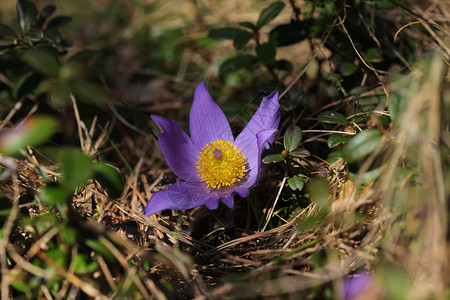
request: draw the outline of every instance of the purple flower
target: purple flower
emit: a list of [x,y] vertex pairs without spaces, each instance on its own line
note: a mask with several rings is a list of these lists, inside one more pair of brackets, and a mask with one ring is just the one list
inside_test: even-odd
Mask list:
[[373,287],[373,276],[368,273],[357,273],[356,276],[349,278],[344,281],[343,288],[343,294],[341,299],[348,300],[365,299],[369,299],[367,294]]
[[169,167],[181,180],[177,182],[164,191],[155,192],[150,199],[143,213],[147,216],[165,209],[180,210],[189,209],[203,205],[211,209],[217,209],[220,200],[230,207],[233,207],[233,198],[237,193],[242,197],[248,197],[249,189],[257,180],[260,169],[260,155],[261,149],[274,141],[280,118],[280,106],[278,102],[278,93],[274,92],[268,96],[263,98],[260,106],[243,131],[234,139],[231,129],[225,115],[209,94],[203,82],[198,85],[195,91],[193,104],[190,113],[190,138],[175,121],[169,121],[159,116],[152,116],[153,120],[161,127],[162,133],[158,139],[160,149]]

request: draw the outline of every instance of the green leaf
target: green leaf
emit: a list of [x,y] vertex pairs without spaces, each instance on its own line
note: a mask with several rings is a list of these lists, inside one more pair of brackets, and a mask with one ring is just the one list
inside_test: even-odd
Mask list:
[[278,70],[289,71],[287,72],[292,71],[293,67],[292,63],[290,61],[282,59],[277,61],[275,66]]
[[257,61],[256,57],[255,57],[251,55],[242,55],[227,60],[223,62],[219,69],[220,76],[224,76],[232,73],[237,71],[238,70],[249,66]]
[[14,30],[8,26],[3,24],[0,24],[0,35],[8,36],[12,37],[16,37],[16,34]]
[[46,28],[44,32],[44,37],[50,41],[55,44],[59,44],[63,41],[62,40],[61,36],[58,30],[54,28]]
[[51,98],[51,102],[54,108],[61,108],[65,106],[69,99],[70,94],[70,90],[68,86],[65,82],[56,82],[56,84],[51,85],[51,95],[50,93]]
[[41,41],[44,35],[42,31],[38,29],[32,28],[33,29],[29,29],[24,35],[29,39],[34,42],[36,42]]
[[256,49],[256,51],[259,60],[266,64],[271,64],[275,63],[275,57],[277,54],[277,49],[276,36],[270,36],[270,38],[268,42],[263,44]]
[[302,139],[302,133],[301,129],[297,126],[291,125],[286,130],[283,141],[285,150],[289,151],[288,152],[292,151],[298,147]]
[[256,32],[258,30],[256,26],[253,23],[249,22],[241,22],[239,25],[243,27],[247,28],[253,31],[254,32]]
[[317,204],[320,210],[324,209],[324,210],[328,212],[331,207],[332,199],[331,193],[329,193],[329,187],[328,183],[325,179],[321,178],[313,178],[309,185],[309,190],[311,194],[311,200]]
[[[349,94],[352,95],[360,95],[367,90],[367,88],[362,86],[356,86],[351,89],[350,88]],[[360,101],[357,102],[360,103]],[[360,100],[359,98],[358,100]]]
[[379,178],[383,172],[386,168],[385,166],[382,166],[371,170],[359,175],[355,173],[349,172],[349,178],[353,181],[357,181],[361,184],[367,184],[372,182]]
[[272,154],[265,156],[262,161],[267,164],[272,163],[277,163],[283,161],[284,159],[283,155],[279,154]]
[[50,17],[52,16],[56,9],[56,6],[52,5],[46,5],[42,10],[40,14],[40,18],[42,23],[43,23]]
[[347,136],[343,134],[340,134],[336,133],[338,134],[333,134],[328,138],[327,143],[329,148],[333,148],[337,146],[337,145],[344,144],[347,140]]
[[[10,216],[11,212],[11,209],[0,209],[0,216],[6,217]],[[0,237],[1,239],[1,235]]]
[[273,29],[270,33],[270,35],[276,34],[276,46],[285,46],[294,44],[299,42],[307,38],[307,36],[304,32],[304,28],[308,27],[301,21],[291,21],[290,23],[284,24],[279,25]]
[[39,75],[35,73],[26,73],[19,77],[14,81],[14,85],[12,90],[12,94],[15,99],[21,98],[22,97],[28,93],[32,92],[38,85],[40,82],[40,75]]
[[391,0],[363,0],[363,2],[371,6],[376,6],[377,9],[384,10],[396,8],[397,6],[396,2]]
[[[60,267],[67,268],[68,261],[67,256],[67,248],[65,247],[59,247],[61,248],[56,247],[47,251],[46,254],[54,260],[56,264],[58,264]],[[52,268],[51,265],[50,268]]]
[[383,61],[383,57],[381,51],[381,50],[374,48],[369,48],[364,54],[365,59],[368,61],[372,63],[378,63]]
[[342,150],[339,149],[332,152],[328,155],[327,160],[328,163],[331,164],[335,163],[336,161],[342,158]]
[[84,185],[91,176],[93,172],[91,160],[88,156],[84,155],[81,150],[74,148],[64,148],[59,151],[58,155],[58,159],[61,165],[61,170],[63,174],[63,181],[65,186],[68,190],[73,191],[78,187]]
[[[13,279],[10,284],[12,288],[18,291],[23,293],[28,291],[30,290],[30,286],[24,282],[20,279]],[[20,277],[25,277],[25,275],[24,275]],[[17,277],[19,276],[15,276],[13,277]]]
[[253,33],[252,33],[245,31],[236,36],[234,39],[234,48],[237,50],[239,50],[243,48],[250,40],[253,36]]
[[272,3],[269,7],[265,8],[261,13],[257,22],[256,27],[259,29],[263,26],[267,24],[272,20],[282,11],[285,6],[286,5],[282,2],[277,1],[277,2]]
[[109,97],[105,90],[101,86],[88,82],[84,80],[78,80],[70,86],[73,93],[77,95],[81,100],[87,103],[92,104],[101,105],[107,103]]
[[305,182],[305,178],[299,177],[288,178],[287,182],[289,186],[292,190],[296,190],[300,191],[303,189]]
[[407,109],[409,103],[410,95],[410,90],[412,90],[412,85],[410,85],[415,83],[412,80],[411,84],[406,84],[408,85],[403,84],[403,86],[395,91],[390,97],[388,108],[389,113],[392,120],[396,123],[402,118],[402,116]]
[[245,34],[249,34],[252,35],[252,33],[251,33],[246,30],[236,28],[226,27],[228,28],[214,29],[209,31],[208,37],[218,39],[227,39],[234,40],[237,36]]
[[371,153],[376,149],[380,142],[382,137],[380,131],[376,129],[369,129],[359,133],[347,142],[342,150],[343,158],[348,162],[355,162],[365,157]]
[[48,116],[35,116],[31,117],[19,126],[6,132],[0,136],[0,153],[7,155],[15,154],[28,146],[36,146],[45,142],[59,129],[59,123],[55,118]]
[[33,23],[34,22],[38,12],[36,7],[32,2],[25,0],[18,0],[17,5],[17,11],[20,27],[22,31],[26,31]]
[[123,186],[122,179],[118,171],[113,167],[109,165],[102,163],[94,163],[93,165],[94,175],[94,179],[98,181],[102,187],[106,190],[111,198],[117,198],[122,194]]
[[39,196],[42,202],[48,205],[65,204],[70,198],[71,192],[73,191],[69,191],[59,186],[49,185],[41,189]]
[[269,41],[269,42],[262,44],[257,50],[257,56],[259,60],[266,64],[269,64],[274,62],[276,54],[276,45],[273,41]]
[[343,125],[347,125],[348,123],[348,121],[345,116],[338,112],[332,111],[326,111],[321,113],[320,113],[318,117],[318,121],[322,123],[337,124]]
[[349,76],[355,73],[358,69],[358,68],[354,63],[348,62],[342,62],[341,66],[340,67],[340,73],[344,76]]
[[72,245],[73,245],[76,243],[77,237],[77,232],[76,228],[67,226],[65,226],[61,228],[60,233],[61,237],[65,244],[66,243]]
[[307,149],[301,148],[299,148],[289,152],[290,157],[291,156],[298,157],[307,157],[311,155],[311,154]]
[[49,49],[45,48],[37,48],[35,49],[31,49],[27,51],[22,54],[21,59],[23,60],[36,70],[48,76],[55,78],[58,76],[60,64],[59,60],[56,54]]
[[115,256],[113,254],[102,242],[96,239],[87,239],[85,242],[87,246],[88,246],[92,249],[97,253],[100,254],[108,260],[109,262],[114,263],[116,262]]
[[64,26],[72,20],[72,18],[67,16],[59,16],[54,18],[48,23],[47,27],[52,28],[59,28]]
[[83,253],[79,253],[74,259],[74,263],[73,272],[76,274],[83,274],[93,272],[98,268],[98,266],[96,262],[91,260],[89,256]]

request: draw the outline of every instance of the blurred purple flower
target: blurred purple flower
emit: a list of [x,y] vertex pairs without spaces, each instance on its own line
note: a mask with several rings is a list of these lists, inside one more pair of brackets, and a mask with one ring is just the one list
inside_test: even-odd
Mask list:
[[152,115],[153,120],[161,127],[162,133],[158,139],[160,149],[169,167],[181,180],[177,182],[164,191],[155,192],[150,199],[143,213],[147,216],[165,209],[180,210],[188,209],[204,205],[210,209],[217,209],[220,200],[232,208],[234,195],[238,194],[242,197],[248,197],[249,189],[257,180],[260,169],[260,155],[261,149],[274,141],[280,118],[280,106],[278,102],[278,95],[276,91],[268,96],[263,98],[260,106],[242,132],[234,139],[231,129],[225,115],[206,90],[205,83],[203,82],[196,87],[193,104],[190,113],[190,138],[175,121],[169,121],[161,117]]
[[346,279],[343,284],[343,292],[342,299],[346,300],[367,299],[372,299],[374,298],[368,297],[367,293],[373,288],[374,282],[372,275],[368,273],[358,273],[353,277]]

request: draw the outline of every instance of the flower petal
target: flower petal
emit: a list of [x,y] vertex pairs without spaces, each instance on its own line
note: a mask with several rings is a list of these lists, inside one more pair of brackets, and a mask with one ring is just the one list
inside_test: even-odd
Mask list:
[[[237,187],[239,188],[235,188],[232,193],[228,195],[221,198],[219,199],[223,202],[230,208],[233,208],[234,204],[234,198],[236,194],[239,194],[240,197],[244,198],[248,197],[249,193],[249,190],[246,188],[241,188],[241,186]],[[208,205],[207,206],[209,209]]]
[[234,141],[231,129],[225,115],[218,105],[214,101],[206,89],[204,81],[197,86],[195,91],[193,104],[190,113],[189,122],[192,142],[200,149],[213,141],[221,139],[232,142]]
[[178,181],[165,190],[154,193],[148,202],[146,207],[144,213],[147,216],[165,209],[182,210],[194,208],[207,203],[212,203],[216,196],[207,189],[204,183],[194,183],[182,181]]
[[278,102],[278,92],[276,91],[263,98],[260,106],[244,129],[236,139],[235,144],[241,151],[247,161],[249,170],[246,176],[246,181],[242,183],[241,187],[248,188],[252,186],[257,180],[259,173],[259,167],[261,162],[260,157],[260,152],[263,146],[268,142],[272,143],[275,138],[275,133],[279,125],[281,112],[280,111],[280,106]]
[[[278,92],[274,91],[268,96],[263,98],[259,107],[247,125],[244,129],[239,135],[236,140],[236,144],[239,139],[250,139],[255,137],[257,133],[263,130],[270,129],[278,129],[279,124],[281,115],[280,106],[278,102]],[[267,142],[271,143],[275,140],[275,135]]]
[[249,196],[249,190],[246,188],[240,188],[235,191],[239,194],[239,195],[241,198],[245,198]]
[[214,200],[207,201],[205,204],[205,205],[208,209],[213,210],[217,209],[219,204],[219,199],[212,199]]
[[230,208],[232,208],[234,205],[234,193],[232,193],[232,194],[222,199],[221,198],[222,202],[223,202]]
[[239,186],[242,188],[250,188],[256,181],[259,175],[259,171],[261,162],[260,155],[261,150],[268,141],[273,141],[275,134],[278,131],[275,129],[270,129],[266,130],[263,130],[256,134],[256,137],[244,139],[239,136],[236,140],[236,146],[241,149],[241,153],[243,154],[247,161],[248,167],[248,171],[246,175],[246,180]]
[[188,136],[175,121],[169,121],[161,117],[152,115],[152,119],[160,126],[163,132],[158,139],[158,144],[167,164],[174,173],[183,180],[190,182],[199,182],[200,178],[197,174],[196,164],[199,153],[199,148],[194,145],[194,144]]
[[267,148],[267,143],[273,143],[275,137],[275,133],[279,130],[275,129],[266,129],[268,130],[263,130],[257,133],[256,137],[257,139],[257,143],[258,151],[260,152],[262,148]]

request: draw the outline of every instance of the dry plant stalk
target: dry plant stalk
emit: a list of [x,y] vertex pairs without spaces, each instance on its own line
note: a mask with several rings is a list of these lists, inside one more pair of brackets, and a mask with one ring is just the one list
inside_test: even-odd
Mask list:
[[[447,284],[449,267],[446,239],[447,229],[446,214],[447,210],[444,179],[439,146],[439,140],[441,132],[441,105],[442,101],[441,94],[445,69],[444,63],[438,55],[434,55],[425,67],[423,77],[411,74],[395,88],[406,88],[402,85],[412,81],[408,95],[408,105],[400,120],[399,128],[394,137],[392,145],[393,150],[387,162],[390,167],[383,179],[380,188],[384,189],[383,197],[384,207],[391,216],[389,227],[395,228],[392,223],[396,216],[404,214],[403,217],[406,222],[406,230],[413,238],[413,242],[407,243],[400,237],[402,233],[395,230],[389,233],[391,241],[383,246],[393,254],[408,271],[412,279],[412,287],[408,299],[428,299],[434,295],[442,293]],[[412,188],[399,189],[393,186],[396,168],[408,154],[415,155],[415,164],[419,174],[423,175],[423,182],[418,191]],[[402,251],[403,255],[399,252],[398,246],[403,247]],[[416,201],[417,205],[412,207],[412,201]]]

